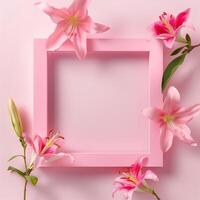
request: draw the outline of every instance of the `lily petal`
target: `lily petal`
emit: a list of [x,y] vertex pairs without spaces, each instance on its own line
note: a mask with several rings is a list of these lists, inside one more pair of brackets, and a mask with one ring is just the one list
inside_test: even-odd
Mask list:
[[197,144],[194,140],[191,135],[191,131],[189,127],[185,125],[180,125],[179,128],[179,130],[177,130],[176,135],[179,139],[185,143],[190,144],[192,146],[197,146]]
[[47,154],[53,154],[57,152],[58,148],[58,146],[54,145],[53,146],[47,149],[44,153]]
[[79,59],[83,59],[86,56],[87,52],[87,46],[86,33],[84,32],[80,32],[78,29],[78,32],[76,36],[75,35],[74,40],[73,42],[76,54]]
[[34,4],[36,5],[36,6],[44,12],[51,17],[52,21],[57,24],[58,23],[62,21],[66,18],[67,14],[68,14],[66,9],[58,9],[48,5],[47,3],[43,2],[38,2]]
[[65,32],[65,28],[66,28],[64,23],[61,23],[57,25],[56,29],[52,35],[51,34],[47,41],[47,49],[52,51],[56,50],[62,46],[62,45],[68,38],[67,34]]
[[163,126],[161,129],[161,135],[160,139],[161,149],[163,152],[167,152],[171,147],[172,146],[173,140],[174,135],[172,131],[167,128],[168,127]]
[[162,116],[162,111],[160,109],[151,107],[143,110],[143,115],[148,118],[156,122],[160,122],[161,114]]
[[132,198],[134,190],[132,189],[133,190],[125,191],[124,195],[125,193],[125,199],[128,200],[132,200]]
[[107,26],[99,23],[92,23],[90,31],[90,33],[94,34],[92,33],[99,33],[108,31],[108,30],[111,28]]
[[90,1],[91,0],[74,0],[70,6],[69,8],[70,14],[75,15],[79,15],[79,17],[81,16],[83,17],[87,15],[87,8]]
[[173,28],[175,31],[176,27],[176,17],[175,19],[174,15],[170,14],[169,17],[168,21],[169,19],[169,23]]
[[35,152],[38,154],[40,153],[45,145],[42,139],[39,135],[37,135],[35,136],[33,141],[34,141]]
[[166,47],[171,49],[173,46],[175,42],[176,38],[175,36],[173,37],[172,37],[168,39],[167,38],[163,40],[164,43]]
[[88,33],[92,34],[104,32],[109,30],[110,28],[108,26],[98,23],[94,23],[92,19],[90,19],[92,18],[88,16],[82,21],[81,21],[80,25],[79,25],[81,29]]
[[168,114],[170,114],[175,111],[180,107],[180,95],[178,91],[175,87],[170,87],[168,90],[167,94],[164,101],[163,111],[167,113]]
[[141,178],[142,180],[143,176],[141,169],[145,166],[146,166],[148,161],[148,157],[144,156],[142,156],[136,163],[132,165],[130,171],[133,176],[140,180]]
[[135,188],[136,187],[127,187],[126,185],[122,185],[118,184],[120,185],[116,185],[112,192],[112,197],[114,198],[116,193],[122,191],[124,192],[124,195],[126,199],[129,198],[130,195],[132,196],[132,194],[129,194],[128,194],[131,190],[132,192],[133,193],[133,192]]
[[114,198],[116,193],[120,190],[119,187],[115,187],[112,192],[112,198]]
[[161,34],[165,34],[169,33],[168,30],[169,29],[165,29],[167,28],[163,25],[163,23],[159,21],[157,22],[155,22],[152,26],[151,24],[150,28],[155,35],[155,36],[159,36]]
[[39,156],[36,154],[33,162],[34,166],[34,168],[38,168],[41,167],[44,160],[44,158]]
[[147,179],[155,181],[159,181],[159,179],[157,175],[153,172],[151,170],[147,170],[144,176],[144,179]]
[[117,177],[114,181],[114,184],[117,184],[123,186],[133,187],[134,184],[129,180],[127,178],[120,176],[121,177]]
[[176,18],[176,28],[177,28],[182,25],[185,21],[187,21],[188,18],[190,13],[190,8],[187,9],[179,14]]
[[156,36],[157,39],[166,40],[168,40],[174,38],[174,35],[173,35],[169,33],[163,33],[161,34]]
[[142,156],[139,160],[138,162],[140,166],[141,165],[143,167],[147,165],[148,161],[148,157],[146,156]]
[[23,136],[25,140],[34,150],[35,152],[35,149],[32,138],[31,137],[29,134],[30,133],[24,132],[23,131]]
[[195,117],[200,114],[200,104],[198,104],[191,106],[191,107],[179,109],[181,110],[178,113],[177,111],[176,118],[176,122],[181,123],[187,123],[193,119]]
[[74,160],[74,159],[71,154],[64,153],[60,152],[62,153],[52,154],[45,154],[42,156],[40,158],[37,165],[39,167],[46,166],[44,165],[50,164],[61,159],[65,159],[63,160],[70,162],[68,163],[72,163]]

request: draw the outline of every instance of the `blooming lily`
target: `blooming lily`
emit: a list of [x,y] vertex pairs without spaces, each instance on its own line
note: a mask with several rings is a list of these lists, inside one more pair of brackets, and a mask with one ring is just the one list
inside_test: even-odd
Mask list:
[[186,9],[186,10],[178,14],[178,15],[176,18],[174,15],[164,12],[160,17],[159,16],[160,20],[156,22],[152,25],[152,30],[155,36],[159,39],[163,40],[164,43],[166,47],[171,48],[173,47],[175,41],[180,39],[183,40],[179,34],[181,28],[187,25],[184,23],[187,21],[190,11],[190,9]]
[[143,111],[143,114],[160,125],[161,138],[160,141],[161,145],[161,149],[165,152],[169,150],[172,145],[174,136],[178,138],[182,141],[193,146],[197,145],[191,135],[191,131],[190,129],[186,124],[190,121],[197,115],[200,113],[200,104],[198,104],[188,107],[181,107],[180,102],[180,95],[178,91],[175,87],[170,87],[165,98],[163,107],[162,109],[156,108],[148,108]]
[[41,9],[48,15],[50,16],[53,22],[57,24],[57,26],[54,33],[48,38],[47,47],[50,50],[55,50],[59,48],[63,44],[67,41],[70,46],[73,46],[74,49],[78,58],[84,58],[87,52],[86,41],[87,34],[104,32],[110,29],[106,26],[98,23],[94,23],[90,16],[89,17],[87,8],[89,0],[74,0],[72,4],[67,8],[63,8],[59,9],[52,7],[47,4],[43,2],[39,2],[35,4]]
[[24,135],[26,141],[31,147],[33,151],[33,154],[30,166],[36,168],[46,164],[63,158],[68,159],[69,159],[70,162],[73,161],[73,157],[71,155],[60,151],[61,146],[60,145],[60,144],[64,138],[58,133],[51,131],[50,131],[47,136],[48,137],[42,138],[40,137],[42,136],[36,135],[33,139],[27,134]]
[[116,178],[114,182],[115,188],[113,191],[113,198],[115,197],[115,193],[119,191],[124,191],[125,199],[127,200],[131,200],[134,191],[140,191],[147,192],[152,194],[159,200],[159,198],[154,189],[150,188],[146,182],[145,180],[152,180],[157,181],[159,180],[156,174],[151,171],[152,170],[148,170],[145,172],[143,172],[143,168],[147,163],[148,160],[147,157],[143,157],[139,159],[140,160],[133,165],[132,165],[129,172],[126,172],[122,173],[122,175]]

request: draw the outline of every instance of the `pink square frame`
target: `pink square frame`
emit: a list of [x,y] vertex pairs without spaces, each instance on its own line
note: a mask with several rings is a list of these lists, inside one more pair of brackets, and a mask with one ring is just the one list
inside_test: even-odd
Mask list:
[[[91,38],[87,40],[87,44],[88,52],[149,52],[149,89],[148,93],[149,99],[149,106],[162,106],[162,95],[160,87],[161,80],[163,69],[163,48],[160,42],[155,40],[143,39],[101,39]],[[46,167],[118,167],[128,167],[133,163],[141,156],[147,156],[149,159],[148,166],[155,167],[163,167],[163,154],[160,149],[159,127],[154,123],[149,121],[149,152],[112,153],[100,153],[92,152],[88,153],[84,152],[73,153],[75,160],[72,164],[67,163],[61,160],[50,165]],[[46,48],[46,39],[35,39],[34,42],[34,118],[34,124],[33,126],[34,132],[46,134],[48,131],[48,51]],[[56,51],[68,52],[72,52],[74,49],[64,46]]]

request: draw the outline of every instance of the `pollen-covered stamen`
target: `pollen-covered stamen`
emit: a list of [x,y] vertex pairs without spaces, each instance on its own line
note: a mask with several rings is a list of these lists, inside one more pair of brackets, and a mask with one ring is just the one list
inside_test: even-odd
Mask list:
[[136,185],[138,185],[140,183],[138,179],[137,178],[133,176],[128,173],[123,173],[126,178],[130,181],[132,182]]
[[74,28],[75,27],[78,25],[78,17],[74,16],[70,16],[69,19],[70,26],[71,24]]
[[172,122],[174,121],[174,116],[170,115],[165,115],[163,116],[163,120],[166,124],[167,123],[168,126],[173,129],[175,126],[176,125]]
[[69,25],[66,31],[65,31],[69,38],[70,39],[76,34],[77,26],[78,28],[79,22],[78,17],[74,16],[70,16],[67,20]]
[[174,29],[170,23],[169,22],[170,16],[168,16],[168,14],[164,12],[160,17],[159,17],[162,22],[168,30],[169,32],[173,34],[174,33]]
[[170,115],[164,115],[163,118],[164,122],[169,123],[173,121],[174,119],[174,117]]
[[60,146],[57,144],[57,142],[58,140],[63,139],[65,138],[61,136],[60,137],[59,133],[56,133],[56,134],[51,137],[52,138],[47,138],[47,140],[46,144],[41,153],[42,154],[43,154],[50,148],[54,145],[58,147]]

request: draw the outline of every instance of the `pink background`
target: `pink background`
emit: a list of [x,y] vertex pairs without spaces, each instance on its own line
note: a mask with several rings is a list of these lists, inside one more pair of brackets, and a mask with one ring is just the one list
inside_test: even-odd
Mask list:
[[[49,104],[50,121],[49,126],[59,130],[64,133],[67,143],[67,149],[71,152],[81,152],[104,153],[108,152],[117,153],[126,153],[149,152],[149,147],[150,139],[148,130],[149,126],[148,120],[144,121],[144,117],[140,112],[149,105],[148,90],[148,76],[149,72],[148,67],[148,54],[128,54],[123,55],[110,53],[107,53],[107,56],[95,54],[87,59],[80,62],[80,61],[65,54],[63,55],[52,56],[47,60],[52,63],[48,65],[51,79],[51,83],[49,87],[52,94]],[[135,91],[141,91],[136,97]]]
[[[52,32],[54,25],[49,18],[33,7],[33,1],[21,0],[19,1],[4,1],[0,7],[0,57],[1,61],[0,70],[0,133],[1,137],[0,144],[0,199],[12,200],[10,199],[21,200],[23,184],[22,180],[18,177],[7,173],[6,169],[8,165],[7,160],[14,152],[19,152],[20,148],[12,131],[7,115],[7,98],[12,97],[20,105],[24,111],[24,116],[27,121],[27,130],[31,129],[33,97],[33,38],[45,38]],[[191,32],[194,42],[200,41],[199,37],[200,31],[199,18],[200,20],[199,3],[197,0],[186,1],[186,0],[163,1],[159,0],[150,1],[142,0],[138,1],[128,0],[103,0],[95,1],[93,0],[90,6],[90,13],[96,21],[103,22],[112,27],[112,30],[101,36],[129,37],[147,37],[149,34],[147,28],[150,23],[155,20],[162,11],[170,11],[176,13],[188,7],[192,8],[190,20],[196,27],[196,32]],[[34,173],[41,177],[37,188],[30,187],[30,199],[45,200],[62,200],[71,198],[77,200],[111,200],[112,182],[118,171],[118,169],[109,168],[105,169],[100,168],[90,169],[47,169],[39,170]],[[194,148],[189,147],[176,141],[172,149],[164,156],[164,168],[154,169],[160,175],[160,184],[155,185],[156,189],[163,200],[167,200],[180,199],[184,200],[200,198],[199,182],[200,176],[200,147]],[[200,102],[200,87],[199,83],[200,71],[198,60],[200,49],[193,51],[185,63],[176,75],[176,79],[172,83],[181,91],[183,103],[187,105]],[[200,117],[198,117],[190,124],[195,138],[200,145],[199,123]],[[57,5],[64,5],[70,1],[58,0],[48,1]],[[153,199],[151,197],[141,194],[136,194],[134,199]],[[164,60],[168,62],[167,55]]]

